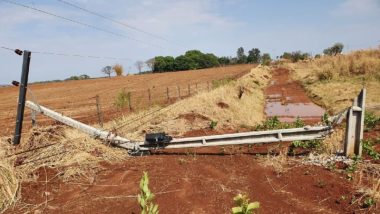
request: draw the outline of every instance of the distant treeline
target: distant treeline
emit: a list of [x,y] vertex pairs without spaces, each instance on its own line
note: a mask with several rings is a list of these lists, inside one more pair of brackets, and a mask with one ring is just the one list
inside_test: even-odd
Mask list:
[[172,71],[193,70],[199,69],[210,68],[219,66],[224,65],[243,64],[248,63],[259,63],[268,64],[272,61],[270,55],[266,53],[262,55],[258,48],[254,48],[248,52],[248,56],[244,53],[244,49],[242,47],[238,48],[236,57],[218,57],[211,53],[203,53],[198,50],[190,50],[185,53],[186,54],[175,57],[171,56],[157,56],[145,62],[148,67],[155,73]]
[[63,80],[55,80],[39,81],[33,82],[33,84],[41,83],[45,83],[60,82],[74,80],[79,80],[90,79],[90,76],[85,74],[81,74],[83,75],[75,76],[70,76],[70,77]]

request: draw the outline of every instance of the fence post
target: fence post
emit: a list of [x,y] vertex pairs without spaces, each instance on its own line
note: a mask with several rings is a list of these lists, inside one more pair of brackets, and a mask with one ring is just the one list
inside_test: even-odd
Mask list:
[[19,88],[19,94],[17,112],[16,124],[13,142],[13,145],[17,145],[20,143],[22,130],[22,125],[24,116],[25,102],[28,80],[29,69],[31,57],[31,52],[24,49],[23,54],[23,60],[22,71],[21,80]]
[[356,155],[360,157],[362,154],[362,144],[364,123],[365,105],[366,93],[366,89],[363,88],[358,96],[354,99],[353,106],[349,108],[347,112],[346,123],[346,129],[344,147],[344,152],[345,156],[351,156]]
[[169,92],[169,87],[165,88],[168,90],[166,90],[167,98],[168,103],[170,101]]
[[132,93],[130,92],[128,92],[128,98],[127,96],[128,100],[129,110],[132,111],[131,99]]
[[192,95],[191,94],[190,84],[188,84],[188,96]]
[[149,87],[148,91],[148,95],[149,105],[151,105],[151,92]]
[[96,95],[96,105],[97,109],[98,123],[99,123],[102,128],[103,126],[103,115],[101,110],[100,103],[99,95]]
[[207,82],[207,90],[210,91],[209,82]]
[[177,86],[178,91],[178,95],[181,100],[181,93],[180,88],[181,87]]

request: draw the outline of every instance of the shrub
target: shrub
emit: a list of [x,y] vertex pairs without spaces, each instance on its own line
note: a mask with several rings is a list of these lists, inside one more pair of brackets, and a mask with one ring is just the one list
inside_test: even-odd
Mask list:
[[262,64],[268,66],[269,66],[272,61],[271,56],[270,57],[269,53],[264,53],[262,56]]
[[254,202],[250,202],[250,200],[246,194],[239,194],[233,198],[234,202],[236,206],[232,208],[232,213],[235,214],[253,214],[255,210],[256,210],[260,207],[260,203],[256,201]]
[[318,79],[322,81],[327,81],[332,80],[334,76],[332,71],[328,69],[324,69],[324,70],[318,72],[317,75]]
[[117,76],[122,76],[124,71],[123,67],[121,67],[123,66],[119,64],[115,64],[112,69],[113,69]]
[[130,102],[131,94],[130,92],[126,93],[125,90],[121,90],[118,94],[114,103],[114,104],[116,107],[121,109],[126,107],[128,104],[130,107],[131,103]]
[[137,198],[141,209],[141,214],[157,214],[159,213],[158,209],[158,205],[153,203],[154,195],[150,190],[149,187],[149,179],[148,174],[147,172],[143,172],[143,176],[141,179],[139,187],[140,187],[140,193]]

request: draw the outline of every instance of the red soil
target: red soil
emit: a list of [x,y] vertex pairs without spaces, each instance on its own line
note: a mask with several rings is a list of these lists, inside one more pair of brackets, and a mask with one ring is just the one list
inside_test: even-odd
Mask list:
[[[26,211],[50,213],[140,213],[136,197],[139,192],[138,185],[143,171],[149,172],[151,190],[157,195],[155,201],[159,206],[161,213],[229,213],[233,204],[232,197],[241,192],[246,192],[252,200],[257,200],[261,203],[260,213],[351,213],[358,209],[357,205],[350,206],[350,202],[354,193],[351,183],[341,175],[319,167],[298,165],[292,164],[285,166],[289,170],[281,174],[276,173],[271,167],[263,167],[260,163],[261,159],[251,155],[205,155],[199,154],[184,155],[157,155],[131,158],[126,162],[114,165],[103,164],[103,168],[96,176],[93,183],[64,182],[60,181],[56,170],[48,169],[46,175],[44,168],[35,173],[40,176],[37,182],[22,183],[22,198],[15,207],[9,209],[7,213],[21,213]],[[34,206],[24,206],[30,204]]]

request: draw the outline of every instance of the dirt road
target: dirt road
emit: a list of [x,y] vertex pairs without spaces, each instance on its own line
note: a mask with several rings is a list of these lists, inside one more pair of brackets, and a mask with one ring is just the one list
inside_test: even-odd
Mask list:
[[306,94],[304,90],[300,84],[296,82],[291,80],[289,76],[289,71],[286,69],[280,68],[273,70],[272,81],[270,85],[266,90],[266,103],[265,112],[267,117],[271,117],[276,116],[283,122],[293,122],[298,116],[307,123],[310,124],[321,121],[321,118],[326,110],[314,104],[311,100]]

